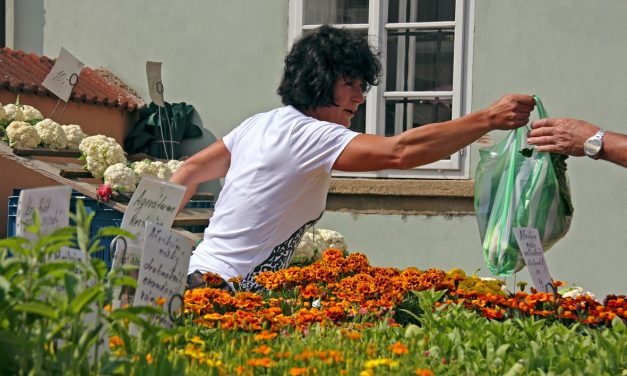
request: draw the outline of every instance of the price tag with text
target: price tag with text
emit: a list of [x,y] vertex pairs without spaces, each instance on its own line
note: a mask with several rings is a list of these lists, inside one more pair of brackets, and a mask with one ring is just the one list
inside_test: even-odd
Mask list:
[[69,222],[69,208],[71,192],[71,187],[65,186],[54,186],[20,190],[17,209],[16,228],[16,235],[20,237],[24,237],[32,240],[36,238],[36,235],[26,230],[27,227],[33,224],[33,215],[36,210],[39,216],[40,228],[39,230],[41,235],[46,235],[60,228],[68,226]]
[[165,107],[164,96],[164,87],[162,81],[161,74],[161,70],[162,62],[156,62],[146,61],[146,71],[148,83],[149,90],[149,94],[152,101],[156,104],[161,107]]
[[51,70],[42,83],[42,85],[53,93],[63,101],[68,102],[74,87],[78,82],[79,76],[84,65],[84,64],[62,47],[59,56]]
[[[146,222],[146,235],[142,252],[138,278],[138,286],[134,296],[133,306],[150,306],[161,305],[166,312],[173,314],[180,311],[183,299],[174,299],[177,295],[182,298],[184,291],[190,258],[190,254],[193,246],[190,240],[166,228]],[[169,318],[163,318],[159,323],[164,326],[171,325]]]
[[532,280],[534,287],[541,292],[551,292],[550,287],[547,285],[553,282],[545,258],[538,230],[535,228],[513,228],[514,233]]

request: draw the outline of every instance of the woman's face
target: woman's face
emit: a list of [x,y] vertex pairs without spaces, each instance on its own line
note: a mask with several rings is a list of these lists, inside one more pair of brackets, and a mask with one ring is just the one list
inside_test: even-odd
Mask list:
[[353,79],[346,77],[340,77],[335,81],[334,94],[334,101],[338,106],[328,106],[315,108],[307,112],[308,115],[319,120],[327,121],[342,125],[348,128],[354,115],[357,111],[359,105],[365,101],[365,96],[363,90],[363,84],[361,79]]

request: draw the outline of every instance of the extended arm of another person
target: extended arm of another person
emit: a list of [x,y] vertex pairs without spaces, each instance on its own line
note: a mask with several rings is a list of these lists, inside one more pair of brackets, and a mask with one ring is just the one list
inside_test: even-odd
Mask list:
[[222,140],[219,140],[186,160],[183,164],[171,178],[170,181],[187,187],[184,197],[179,209],[183,208],[196,191],[200,183],[224,177],[229,169],[232,156]]
[[448,156],[473,142],[491,130],[500,129],[514,129],[526,124],[535,105],[533,98],[527,95],[513,94],[504,96],[487,108],[450,121],[425,125],[420,127],[411,129],[393,137],[386,137],[367,134],[358,135],[348,144],[336,161],[333,168],[342,171],[374,171],[386,169],[406,169],[434,162]]
[[[558,153],[574,156],[584,156],[584,151],[583,147],[586,140],[594,135],[600,128],[593,124],[582,120],[565,118],[550,118],[538,120],[533,122],[533,128],[529,133],[528,142],[537,146],[538,151]],[[606,132],[602,139],[603,143],[599,158],[627,167],[627,135],[613,132]]]

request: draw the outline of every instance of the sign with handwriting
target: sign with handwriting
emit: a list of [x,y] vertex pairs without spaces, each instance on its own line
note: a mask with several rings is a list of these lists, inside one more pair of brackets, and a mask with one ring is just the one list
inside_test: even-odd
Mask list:
[[551,288],[547,285],[553,282],[545,258],[538,230],[535,228],[524,227],[526,228],[513,228],[515,236],[531,277],[534,287],[541,292],[550,292]]
[[33,215],[36,210],[38,212],[40,223],[40,234],[43,235],[49,234],[55,230],[69,225],[69,208],[71,192],[71,187],[67,186],[53,186],[49,187],[35,188],[21,190],[18,201],[16,221],[16,236],[23,237],[32,240],[36,238],[35,234],[26,231],[27,227],[33,224]]
[[149,93],[151,100],[156,104],[161,107],[165,107],[164,94],[164,87],[162,81],[161,74],[161,70],[162,62],[156,62],[146,61],[146,70],[148,83]]
[[186,188],[183,186],[169,182],[165,180],[151,177],[143,177],[133,195],[124,214],[121,227],[137,236],[135,241],[129,241],[129,245],[134,245],[140,248],[143,242],[146,221],[168,228],[171,227],[178,210],[179,206],[182,201]]
[[[182,307],[171,307],[168,303],[175,294],[183,295],[188,269],[191,251],[193,246],[190,240],[166,228],[150,223],[146,223],[146,235],[143,248],[138,278],[138,287],[135,293],[133,306],[148,306],[161,305],[166,311],[169,309],[176,310]],[[169,319],[160,320],[162,325],[169,325]],[[174,300],[173,302],[182,302],[182,300]]]
[[62,100],[66,102],[69,100],[73,89],[78,82],[79,77],[84,64],[62,47],[60,53],[54,65],[42,83],[42,85],[53,93]]

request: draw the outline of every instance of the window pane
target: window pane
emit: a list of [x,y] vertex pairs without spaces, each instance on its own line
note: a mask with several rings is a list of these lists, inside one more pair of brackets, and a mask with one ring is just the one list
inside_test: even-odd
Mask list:
[[402,29],[398,30],[392,30],[388,33],[387,56],[387,70],[386,91],[431,91],[452,90],[454,49],[454,32],[450,30],[437,29],[427,30]]
[[388,11],[388,23],[421,22],[455,21],[455,0],[390,0]]
[[347,24],[368,23],[368,0],[304,0],[304,15],[303,13],[304,24],[314,25],[321,24]]
[[350,129],[357,132],[365,133],[366,113],[366,101],[359,106],[357,111],[351,121],[351,124]]
[[385,133],[386,136],[392,136],[403,132],[409,129],[432,123],[451,120],[452,116],[452,99],[446,99],[422,100],[416,99],[401,99],[397,100],[386,100]]

